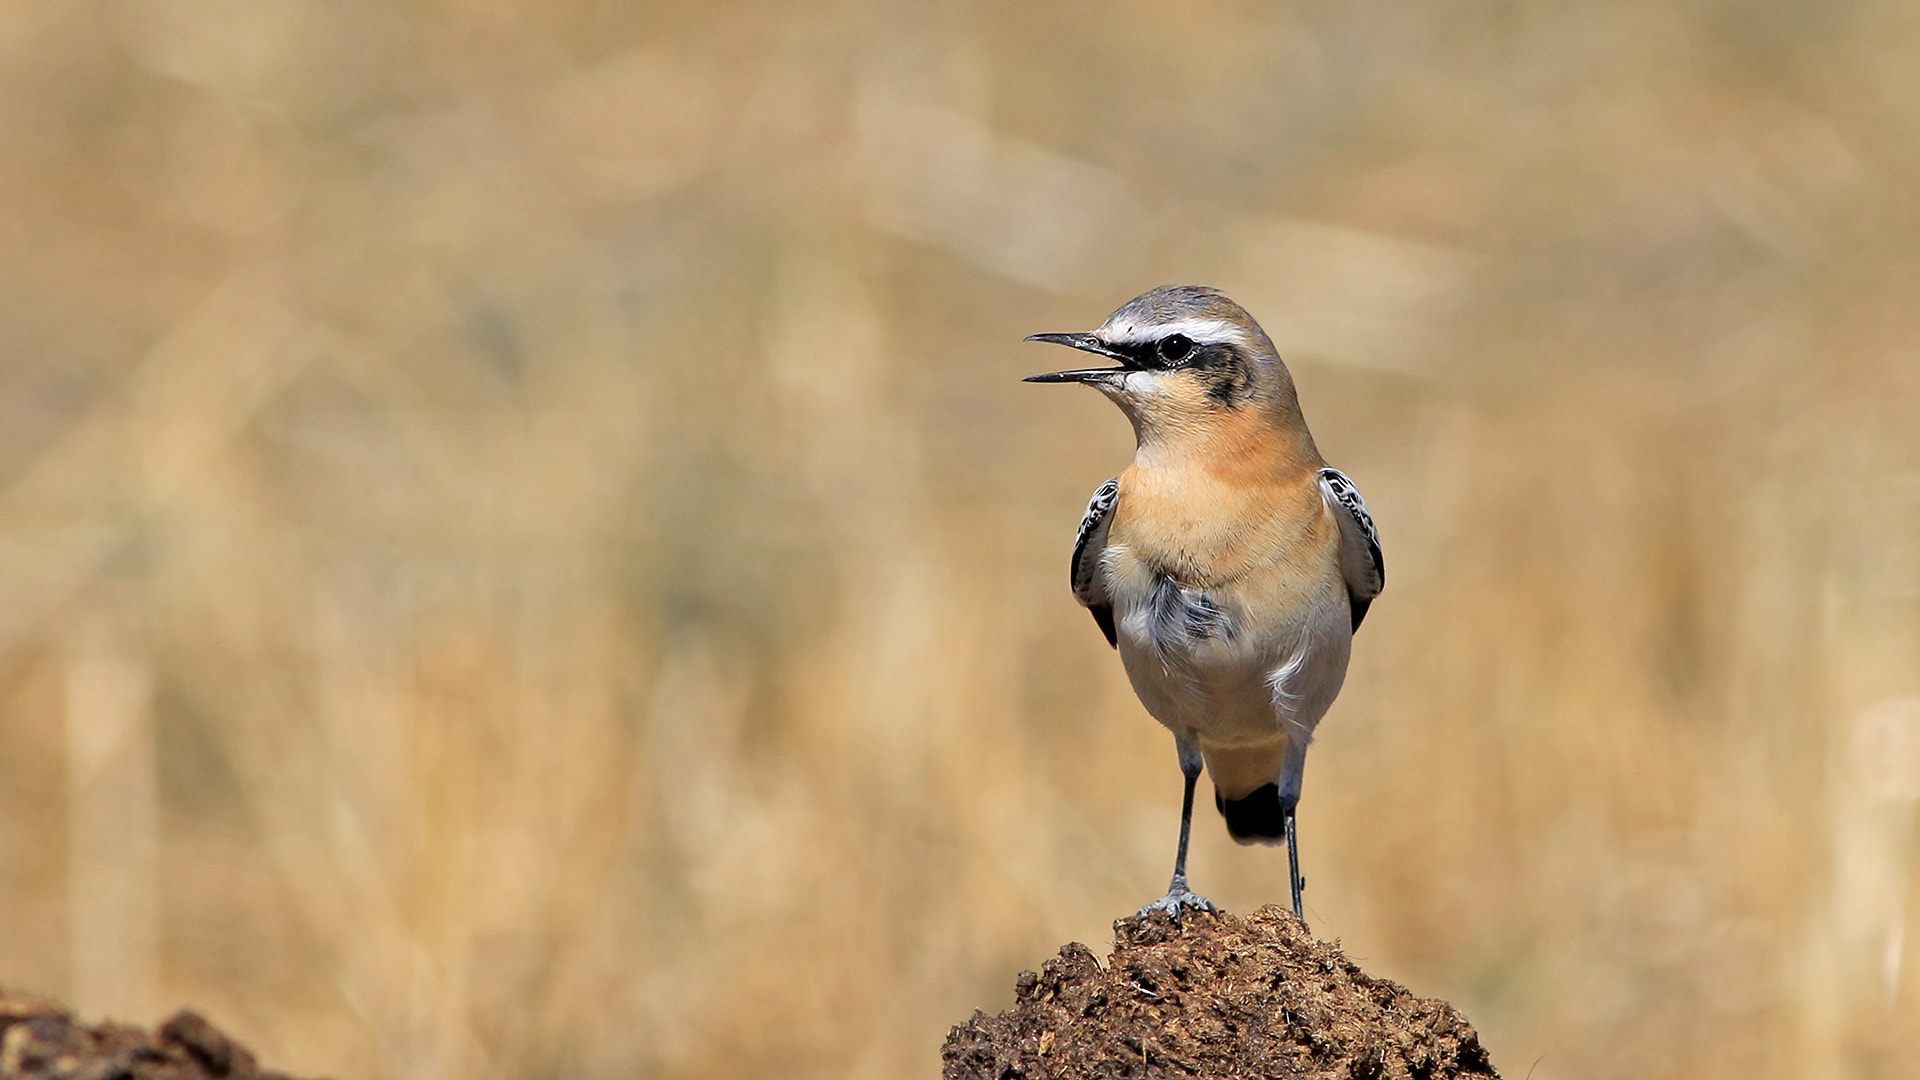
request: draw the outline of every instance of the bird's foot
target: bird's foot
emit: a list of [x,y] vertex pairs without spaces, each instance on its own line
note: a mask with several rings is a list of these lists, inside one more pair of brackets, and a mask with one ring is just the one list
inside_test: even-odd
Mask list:
[[1183,915],[1190,911],[1217,913],[1217,908],[1206,898],[1190,890],[1183,879],[1175,879],[1166,895],[1142,907],[1136,917],[1145,917],[1155,912],[1164,912],[1176,923],[1180,922]]

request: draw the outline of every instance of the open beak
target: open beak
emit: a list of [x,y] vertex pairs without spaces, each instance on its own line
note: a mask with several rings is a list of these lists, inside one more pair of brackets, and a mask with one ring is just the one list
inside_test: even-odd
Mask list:
[[[1042,333],[1029,336],[1023,340],[1060,344],[1124,362],[1128,358],[1113,350],[1091,333]],[[1124,366],[1067,370],[1030,376],[1022,381],[1037,383],[1092,382],[1106,381],[1127,370]]]

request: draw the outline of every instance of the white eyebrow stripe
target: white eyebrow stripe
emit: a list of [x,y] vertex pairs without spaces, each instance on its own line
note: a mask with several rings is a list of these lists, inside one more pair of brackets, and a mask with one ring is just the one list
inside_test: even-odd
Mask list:
[[1237,323],[1220,319],[1189,318],[1166,323],[1141,326],[1130,324],[1114,327],[1109,333],[1100,335],[1111,344],[1138,344],[1161,339],[1176,333],[1184,335],[1199,345],[1222,343],[1245,345],[1250,343],[1245,329]]

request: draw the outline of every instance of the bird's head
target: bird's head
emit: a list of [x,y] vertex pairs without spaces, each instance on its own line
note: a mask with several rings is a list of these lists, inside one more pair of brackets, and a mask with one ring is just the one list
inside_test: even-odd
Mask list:
[[1199,433],[1231,421],[1294,424],[1300,415],[1292,379],[1267,334],[1242,307],[1216,290],[1202,286],[1162,286],[1128,301],[1091,332],[1033,334],[1025,340],[1062,344],[1114,360],[1118,366],[1080,368],[1032,376],[1025,382],[1082,382],[1103,391],[1128,415],[1142,444],[1175,433]]

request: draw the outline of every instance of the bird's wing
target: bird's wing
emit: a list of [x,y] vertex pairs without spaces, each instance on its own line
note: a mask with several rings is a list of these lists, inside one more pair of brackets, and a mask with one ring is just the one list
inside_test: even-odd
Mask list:
[[1361,494],[1351,480],[1337,469],[1327,467],[1321,469],[1319,476],[1323,497],[1336,516],[1342,537],[1342,570],[1350,598],[1353,629],[1357,630],[1373,598],[1382,591],[1384,584],[1384,565],[1375,527]]
[[1070,583],[1076,597],[1093,615],[1110,645],[1117,644],[1111,596],[1099,562],[1106,547],[1112,512],[1117,501],[1118,483],[1116,478],[1103,483],[1092,496],[1078,530],[1072,558]]

